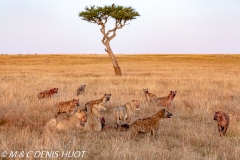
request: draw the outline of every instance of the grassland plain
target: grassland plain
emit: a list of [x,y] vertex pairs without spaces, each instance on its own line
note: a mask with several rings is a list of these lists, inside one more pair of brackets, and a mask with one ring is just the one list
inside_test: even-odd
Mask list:
[[[206,159],[213,160],[236,160],[240,158],[240,87],[239,83],[240,77],[240,55],[116,55],[118,61],[123,73],[123,77],[115,77],[111,61],[107,55],[0,55],[0,153],[8,152],[8,158],[0,157],[0,159],[9,159],[11,151],[26,152],[32,151],[29,158],[17,155],[16,159],[69,159],[61,155],[49,158],[44,153],[41,158],[33,155],[38,151],[73,151],[87,151],[82,159],[147,159],[156,160],[163,159],[180,160]],[[79,97],[81,109],[87,101],[100,98],[106,93],[112,93],[111,99],[107,104],[107,109],[103,114],[106,120],[106,125],[111,126],[98,133],[90,133],[80,130],[72,130],[68,132],[48,132],[44,130],[44,125],[54,114],[54,105],[58,102],[68,100]],[[148,88],[150,92],[155,94],[159,97],[168,95],[171,90],[178,91],[169,109],[173,115],[171,119],[164,119],[161,123],[157,139],[152,138],[148,135],[139,135],[136,141],[129,140],[129,132],[117,132],[114,128],[113,106],[122,105],[134,99],[142,100],[140,110],[136,112],[134,119],[148,117],[154,114],[160,109],[153,104],[146,104],[142,88]],[[214,111],[222,110],[230,116],[230,124],[226,137],[220,139],[217,128],[217,124],[213,120]],[[55,87],[59,87],[59,93],[48,99],[39,100],[37,96],[38,92]],[[86,90],[84,95],[76,96],[77,88],[82,84],[86,84]]]

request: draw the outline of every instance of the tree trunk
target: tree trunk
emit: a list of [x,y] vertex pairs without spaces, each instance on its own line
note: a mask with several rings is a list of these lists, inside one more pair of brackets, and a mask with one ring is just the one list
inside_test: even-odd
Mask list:
[[107,52],[110,57],[110,58],[112,62],[115,73],[115,76],[122,76],[121,70],[115,57],[110,47],[109,43],[106,43],[105,45],[106,47],[105,51]]

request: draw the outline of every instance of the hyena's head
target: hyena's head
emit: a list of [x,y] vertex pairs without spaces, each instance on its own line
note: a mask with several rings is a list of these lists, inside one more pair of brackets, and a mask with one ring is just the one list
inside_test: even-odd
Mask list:
[[139,110],[140,104],[141,101],[137,100],[132,100],[132,103],[131,104],[134,110]]
[[99,111],[106,110],[106,108],[104,104],[102,103],[96,103],[93,107],[97,108]]
[[52,88],[50,91],[52,94],[57,93],[58,93],[58,88]]
[[85,89],[86,85],[86,84],[82,85],[80,87],[83,91]]
[[148,94],[148,88],[144,89],[143,90],[144,94]]
[[39,98],[43,98],[44,97],[44,93],[42,92],[41,91],[38,95]]
[[111,94],[104,94],[103,101],[103,103],[105,103],[110,100]]
[[75,106],[79,106],[79,99],[73,99],[72,102],[74,105]]
[[170,95],[174,98],[176,95],[177,91],[170,91]]
[[166,109],[162,109],[162,111],[164,115],[163,119],[164,118],[171,118],[172,114],[173,113],[171,113],[167,110]]
[[213,120],[214,120],[218,122],[222,121],[223,119],[223,113],[220,111],[216,111],[218,112],[215,112]]
[[87,116],[85,111],[79,110],[75,113],[75,114],[78,119],[82,122],[87,122]]

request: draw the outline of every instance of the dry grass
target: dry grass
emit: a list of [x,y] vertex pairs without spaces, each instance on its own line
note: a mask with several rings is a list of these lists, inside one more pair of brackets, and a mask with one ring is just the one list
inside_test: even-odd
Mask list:
[[[110,59],[105,55],[0,55],[0,62],[0,136],[0,152],[7,151],[81,151],[86,150],[85,159],[166,159],[178,160],[206,159],[212,160],[225,159],[240,159],[240,116],[240,89],[239,85],[240,55],[116,55],[123,73],[123,77],[115,77]],[[82,84],[86,84],[86,91],[84,96],[78,96],[81,108],[88,101],[100,98],[106,93],[112,93],[111,99],[107,104],[108,109],[104,114],[107,125],[114,127],[113,112],[113,106],[122,105],[133,99],[143,100],[141,108],[136,114],[136,118],[148,117],[157,112],[158,108],[154,105],[149,105],[144,102],[143,88],[148,88],[150,92],[159,96],[165,96],[172,90],[178,91],[169,109],[173,114],[172,119],[164,119],[161,123],[157,139],[153,139],[147,135],[139,135],[138,141],[129,141],[129,134],[125,132],[118,132],[111,128],[92,134],[79,130],[72,130],[68,132],[46,132],[43,128],[44,124],[54,115],[53,106],[58,102],[76,98],[77,88]],[[214,111],[218,110],[226,112],[230,117],[230,124],[226,137],[220,139],[217,129],[217,125],[213,120]],[[53,87],[58,87],[60,92],[49,99],[38,100],[37,92]]]

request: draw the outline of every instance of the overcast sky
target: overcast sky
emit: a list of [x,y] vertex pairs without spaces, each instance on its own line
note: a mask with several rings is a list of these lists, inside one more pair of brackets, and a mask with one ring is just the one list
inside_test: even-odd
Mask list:
[[[117,35],[111,42],[111,46],[114,53],[128,53],[132,54],[137,53],[157,53],[161,54],[170,53],[240,53],[240,0],[150,0],[146,1],[132,0],[118,0],[120,1],[106,0],[14,0],[0,0],[0,53],[13,54],[48,53],[105,53],[104,46],[101,41],[102,37],[99,25],[84,21],[78,16],[79,12],[83,11],[86,6],[95,5],[103,6],[112,4],[113,2],[118,5],[131,6],[137,10],[141,16],[134,20],[120,30],[117,30]],[[112,27],[109,23],[108,28]]]

